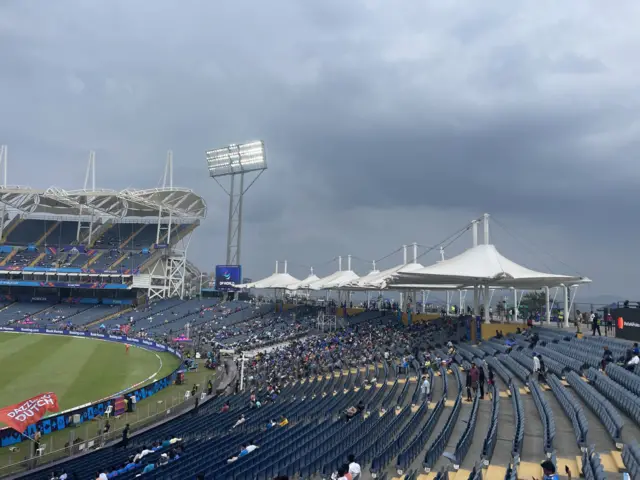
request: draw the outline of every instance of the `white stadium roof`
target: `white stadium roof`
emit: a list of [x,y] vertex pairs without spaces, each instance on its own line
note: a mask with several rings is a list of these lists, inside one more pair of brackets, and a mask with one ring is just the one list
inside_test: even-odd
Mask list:
[[308,289],[312,283],[314,283],[321,279],[316,275],[312,273],[304,279],[294,284],[287,286],[287,290],[291,290]]
[[395,285],[455,285],[459,288],[464,288],[477,284],[485,284],[495,288],[539,289],[545,286],[551,287],[591,282],[588,278],[574,275],[561,275],[539,272],[527,268],[513,262],[500,254],[494,245],[488,244],[482,244],[467,250],[461,254],[449,259],[421,269],[410,272],[397,272],[388,280],[383,282],[386,287],[393,289]]
[[90,190],[77,190],[67,191],[56,187],[40,190],[25,186],[8,186],[0,188],[0,202],[22,213],[33,214],[74,215],[88,215],[91,210],[95,210],[97,214],[119,218],[132,217],[159,217],[202,218],[206,217],[207,207],[204,199],[189,189],[173,187],[139,190],[128,189],[120,191],[106,189]]

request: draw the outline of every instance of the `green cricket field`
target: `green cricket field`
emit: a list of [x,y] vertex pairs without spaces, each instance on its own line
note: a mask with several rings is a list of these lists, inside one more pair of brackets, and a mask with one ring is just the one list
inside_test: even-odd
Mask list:
[[141,382],[150,383],[171,373],[180,363],[179,359],[168,353],[158,353],[133,346],[126,352],[124,344],[86,338],[2,332],[0,336],[0,409],[45,392],[53,392],[57,395],[60,409],[65,410],[108,397]]

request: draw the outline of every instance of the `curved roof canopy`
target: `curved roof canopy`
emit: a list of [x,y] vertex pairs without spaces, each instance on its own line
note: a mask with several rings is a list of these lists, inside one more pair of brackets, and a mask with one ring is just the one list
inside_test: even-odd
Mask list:
[[39,213],[57,215],[74,215],[89,214],[89,210],[95,210],[100,214],[118,218],[131,217],[166,217],[170,216],[186,218],[206,218],[207,207],[204,199],[189,189],[172,187],[143,190],[128,189],[120,191],[105,189],[68,191],[53,186],[43,191],[24,186],[8,186],[0,188],[0,202],[20,212],[30,214]]
[[338,289],[360,278],[356,273],[351,270],[341,270],[343,271],[338,271],[326,277],[324,277],[309,285],[309,288],[313,290],[325,290]]
[[294,284],[287,286],[287,290],[291,290],[308,289],[311,284],[321,279],[316,275],[312,273],[304,279],[295,284]]
[[396,285],[448,285],[457,288],[465,288],[476,284],[489,285],[495,288],[506,288],[513,287],[523,289],[538,289],[546,286],[550,287],[580,283],[588,283],[592,280],[585,277],[570,275],[561,275],[539,272],[521,266],[501,255],[493,245],[478,245],[452,258],[421,269],[410,272],[397,272],[382,283],[391,289]]
[[374,275],[371,274],[361,278],[355,285],[361,289],[368,290],[379,290],[384,288],[386,282],[391,279],[398,273],[410,273],[425,268],[420,263],[409,263],[408,264],[404,264],[385,270]]
[[301,282],[299,280],[287,273],[275,273],[270,276],[258,281],[251,283],[239,285],[235,287],[240,288],[272,289],[283,289]]

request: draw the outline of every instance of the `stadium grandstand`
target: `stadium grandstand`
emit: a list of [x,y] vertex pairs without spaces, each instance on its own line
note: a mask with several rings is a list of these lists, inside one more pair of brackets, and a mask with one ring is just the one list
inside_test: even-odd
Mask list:
[[[639,479],[640,475],[640,363],[636,338],[640,312],[635,303],[609,308],[603,337],[597,319],[577,316],[566,302],[551,322],[549,287],[589,281],[582,277],[552,275],[528,270],[503,258],[489,242],[488,219],[485,214],[485,244],[477,245],[477,221],[472,222],[473,246],[460,255],[427,267],[417,264],[417,254],[409,271],[407,253],[401,266],[360,278],[349,267],[321,279],[297,281],[285,271],[254,283],[267,290],[308,290],[297,305],[284,302],[284,297],[266,300],[203,296],[202,274],[186,258],[190,236],[207,213],[203,199],[189,190],[170,186],[149,190],[108,191],[85,187],[82,191],[4,186],[1,191],[0,342],[0,370],[0,420],[9,426],[0,430],[0,477],[26,480],[79,479],[295,479],[511,480],[536,478]],[[438,289],[474,288],[473,307],[428,311],[407,299],[351,304],[349,291],[411,290]],[[546,290],[544,311],[493,319],[490,290],[510,287]],[[323,302],[314,301],[308,291],[327,292]],[[329,291],[342,291],[337,303],[329,298]],[[582,317],[593,335],[579,331]],[[608,317],[621,319],[614,327]]]
[[54,303],[71,299],[90,299],[105,304],[134,304],[139,296],[151,300],[173,297],[183,298],[188,291],[190,278],[199,278],[200,273],[186,258],[191,236],[207,213],[206,202],[190,189],[174,187],[172,181],[172,158],[168,157],[163,188],[115,191],[95,188],[95,157],[91,155],[86,179],[94,178],[90,185],[87,181],[83,189],[69,190],[53,187],[42,190],[24,186],[6,186],[6,169],[3,185],[0,189],[0,285],[4,301],[15,299],[28,302],[44,301]]

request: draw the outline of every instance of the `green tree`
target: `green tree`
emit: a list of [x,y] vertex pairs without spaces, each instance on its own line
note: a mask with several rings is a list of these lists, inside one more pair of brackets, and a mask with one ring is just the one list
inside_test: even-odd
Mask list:
[[532,313],[537,312],[541,312],[544,310],[546,301],[545,294],[544,292],[536,291],[531,291],[523,295],[520,306],[528,309],[528,311]]

